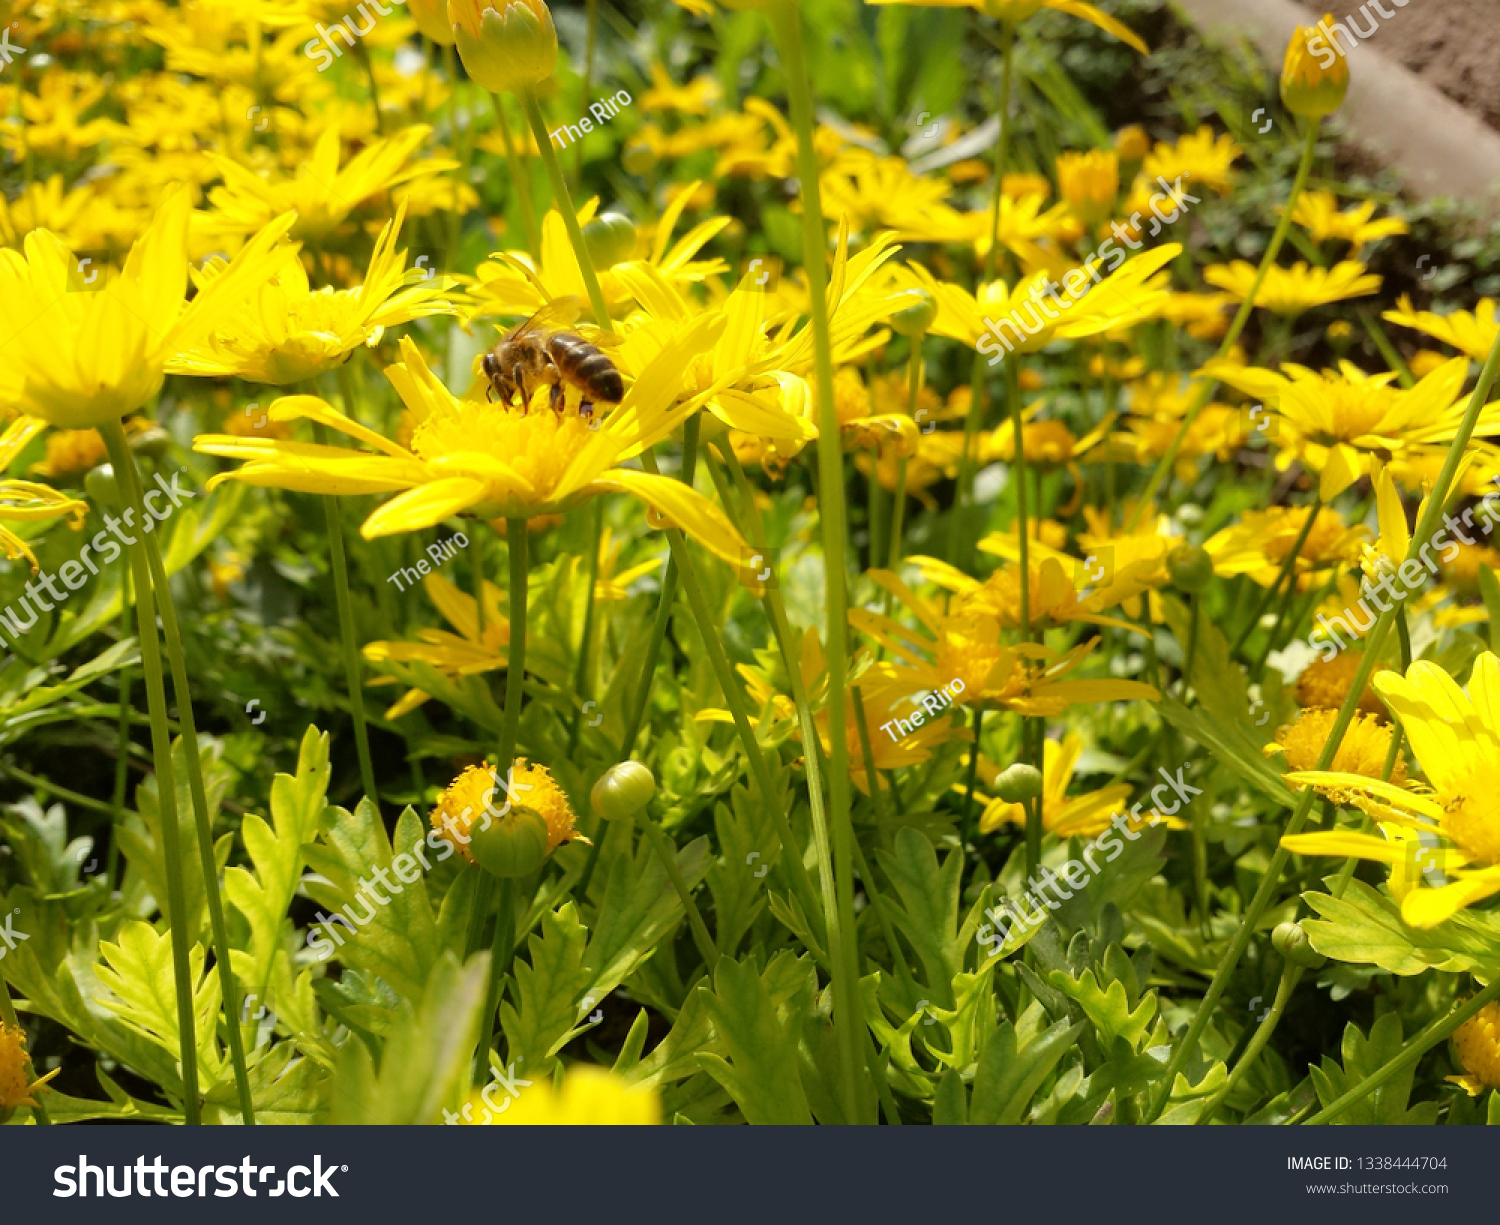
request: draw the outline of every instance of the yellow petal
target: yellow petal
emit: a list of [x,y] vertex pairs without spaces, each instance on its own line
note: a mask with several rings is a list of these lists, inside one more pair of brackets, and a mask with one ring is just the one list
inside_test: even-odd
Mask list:
[[739,569],[744,567],[751,550],[738,532],[720,510],[700,494],[680,481],[663,476],[622,468],[614,469],[591,483],[585,491],[613,490],[627,493],[643,501],[677,525],[716,556]]
[[487,486],[483,483],[468,477],[455,477],[425,484],[409,490],[382,506],[367,518],[361,529],[362,536],[367,539],[430,527],[477,504],[484,498]]

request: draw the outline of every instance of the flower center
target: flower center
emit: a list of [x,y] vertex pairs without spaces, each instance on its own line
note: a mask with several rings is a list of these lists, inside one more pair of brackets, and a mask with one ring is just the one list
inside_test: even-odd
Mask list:
[[[594,436],[589,421],[567,407],[560,410],[539,406],[536,397],[528,411],[496,403],[464,403],[457,412],[436,412],[412,431],[411,450],[424,460],[450,459],[461,465],[465,455],[502,461],[530,484],[535,493],[528,501],[544,502],[561,480],[574,458]],[[493,478],[478,464],[474,475],[486,481]]]

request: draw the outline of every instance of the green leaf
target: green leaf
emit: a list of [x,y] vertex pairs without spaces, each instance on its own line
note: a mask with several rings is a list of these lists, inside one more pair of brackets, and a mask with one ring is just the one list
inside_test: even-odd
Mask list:
[[[124,1025],[169,1053],[175,1061],[180,1061],[182,1050],[178,1026],[177,999],[170,934],[160,933],[143,921],[131,921],[121,929],[117,943],[102,941],[98,948],[106,964],[98,968],[98,981],[113,994],[100,1001],[120,1018]],[[195,943],[190,952],[190,981],[192,985],[195,1041],[204,1088],[209,1090],[225,1071],[225,1064],[215,1035],[221,1000],[218,976],[205,974],[203,948]]]
[[[1399,1015],[1393,1012],[1377,1018],[1367,1039],[1353,1022],[1346,1025],[1342,1045],[1343,1067],[1329,1056],[1324,1055],[1321,1066],[1311,1066],[1309,1071],[1322,1105],[1326,1107],[1399,1055],[1403,1047],[1403,1030]],[[1337,1125],[1384,1125],[1395,1124],[1428,1125],[1436,1122],[1441,1106],[1439,1102],[1424,1102],[1408,1110],[1407,1106],[1417,1067],[1413,1064],[1347,1108],[1331,1122]]]
[[328,1122],[335,1124],[388,1125],[417,1125],[437,1123],[445,1104],[454,1105],[469,1086],[469,1074],[489,984],[490,954],[481,951],[461,966],[453,954],[444,951],[412,999],[403,999],[395,1010],[377,1064],[366,1043],[355,1039],[344,1046],[335,1078]]
[[1077,1002],[1092,1023],[1106,1047],[1118,1039],[1124,1040],[1135,1051],[1148,1032],[1156,1010],[1156,998],[1153,992],[1142,999],[1134,1011],[1130,1010],[1126,985],[1119,980],[1111,981],[1106,990],[1101,988],[1091,968],[1075,979],[1060,971],[1053,971],[1047,976],[1052,985]]
[[709,867],[706,877],[714,902],[716,943],[721,953],[733,956],[746,933],[767,904],[766,880],[779,852],[776,835],[766,806],[752,799],[747,787],[738,783],[731,791],[729,804],[715,805],[714,822],[722,857]]
[[725,1054],[699,1053],[696,1057],[701,1067],[727,1090],[750,1124],[809,1124],[812,1120],[799,1072],[797,1013],[806,1009],[788,1009],[794,1015],[783,1019],[753,964],[724,957],[718,963],[712,993],[705,984],[698,988]]
[[529,937],[530,962],[516,960],[512,969],[516,983],[516,1006],[507,1001],[501,1007],[501,1026],[506,1037],[508,1059],[524,1065],[528,1077],[550,1074],[556,1050],[570,1037],[580,1016],[579,999],[593,976],[583,962],[588,933],[578,918],[576,904],[570,900],[557,910],[542,916],[539,935]]
[[233,905],[245,916],[250,928],[249,950],[232,950],[230,955],[236,972],[245,987],[247,1003],[253,995],[256,1009],[269,1001],[274,965],[290,960],[294,931],[286,914],[300,883],[303,845],[313,839],[326,803],[326,792],[330,776],[329,737],[310,725],[301,742],[296,776],[278,773],[273,781],[270,800],[271,823],[253,813],[244,818],[241,835],[255,871],[230,866],[225,873],[225,891]]
[[[419,868],[413,882],[403,882],[392,872],[394,853],[376,806],[365,797],[352,815],[343,809],[325,809],[322,841],[304,846],[306,863],[324,879],[309,878],[304,885],[309,896],[330,912],[341,909],[356,931],[329,922],[329,934],[319,931],[309,942],[324,941],[338,944],[336,956],[345,965],[380,977],[397,995],[408,1000],[420,998],[440,951],[436,921]],[[397,820],[395,842],[408,857],[425,839],[426,829],[410,807]]]
[[963,964],[957,940],[959,890],[964,858],[959,852],[952,852],[940,868],[932,842],[915,830],[907,827],[896,834],[894,853],[876,851],[881,864],[897,890],[901,905],[888,901],[892,919],[911,943],[923,965],[925,974],[924,986],[932,993],[933,1002],[950,1009],[956,1005],[952,985]]
[[972,1124],[1016,1124],[1021,1122],[1032,1099],[1060,1060],[1073,1046],[1085,1027],[1083,1022],[1072,1025],[1059,1021],[1036,1033],[1037,1028],[1045,1017],[1041,1004],[1033,1003],[1021,1019],[1021,1033],[1008,1021],[1000,1023],[991,1034],[980,1056],[975,1073],[969,1119]]
[[1345,962],[1372,963],[1397,975],[1411,976],[1432,968],[1448,972],[1463,972],[1494,965],[1496,936],[1483,932],[1478,923],[1461,914],[1432,929],[1416,929],[1402,922],[1399,907],[1393,900],[1366,883],[1353,879],[1341,900],[1328,894],[1308,892],[1303,897],[1320,918],[1304,920],[1303,926],[1315,951],[1328,957]]
[[1203,708],[1189,708],[1175,698],[1163,697],[1155,707],[1172,725],[1213,754],[1218,760],[1281,807],[1292,808],[1295,800],[1283,781],[1281,774],[1262,752],[1266,737],[1257,734],[1247,712],[1244,721],[1232,721]]

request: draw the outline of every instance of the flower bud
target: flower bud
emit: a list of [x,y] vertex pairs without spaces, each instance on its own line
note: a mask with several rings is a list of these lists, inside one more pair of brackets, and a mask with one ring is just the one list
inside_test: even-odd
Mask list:
[[622,157],[622,165],[629,174],[644,176],[654,168],[658,161],[656,152],[649,142],[634,138],[626,144]]
[[931,326],[937,315],[938,305],[934,296],[927,289],[912,289],[907,295],[911,304],[901,308],[890,316],[889,322],[892,329],[902,336],[912,337],[923,335]]
[[473,828],[469,850],[476,863],[493,876],[503,879],[525,876],[541,866],[548,854],[548,826],[542,815],[535,810],[521,805],[512,804],[504,814],[492,814],[487,821],[480,821]]
[[113,507],[121,506],[122,500],[119,484],[111,464],[105,463],[90,470],[85,476],[84,485],[90,500],[96,504]]
[[171,444],[171,436],[164,430],[156,426],[151,426],[130,437],[130,445],[133,451],[157,460],[165,455]]
[[1288,45],[1280,83],[1280,92],[1284,104],[1291,113],[1307,118],[1320,118],[1333,112],[1342,104],[1349,85],[1349,67],[1341,48],[1326,34],[1333,20],[1330,12],[1318,26],[1297,27]]
[[1023,763],[1015,763],[1002,772],[997,779],[996,794],[1002,800],[1008,803],[1021,803],[1028,799],[1040,796],[1043,791],[1043,776],[1036,767]]
[[1167,555],[1166,562],[1171,581],[1177,588],[1190,593],[1198,593],[1205,589],[1214,576],[1213,558],[1202,548],[1185,542],[1174,547]]
[[1313,949],[1304,930],[1298,922],[1283,921],[1274,928],[1272,935],[1272,945],[1288,963],[1315,970],[1325,964],[1327,959]]
[[645,765],[634,761],[626,761],[613,766],[600,777],[592,789],[590,800],[592,809],[601,819],[628,820],[648,804],[655,792],[656,782],[652,773]]
[[448,46],[454,43],[453,26],[449,20],[446,0],[407,0],[408,11],[423,36],[436,44]]
[[628,258],[634,250],[637,234],[633,223],[624,215],[617,213],[605,213],[582,227],[582,233],[590,258],[596,269],[610,267]]
[[520,93],[550,82],[555,72],[558,54],[558,40],[552,16],[544,0],[448,0],[447,11],[460,57],[467,73],[487,91]]

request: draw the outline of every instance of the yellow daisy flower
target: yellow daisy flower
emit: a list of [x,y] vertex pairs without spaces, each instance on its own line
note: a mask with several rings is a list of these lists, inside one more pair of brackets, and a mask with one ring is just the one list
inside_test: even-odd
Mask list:
[[[1487,651],[1477,658],[1466,693],[1442,668],[1426,660],[1414,663],[1403,677],[1393,672],[1378,675],[1372,683],[1400,722],[1428,785],[1385,783],[1357,774],[1322,771],[1288,775],[1288,782],[1343,790],[1358,807],[1374,818],[1384,837],[1341,830],[1316,832],[1283,839],[1283,846],[1297,854],[1351,856],[1391,864],[1391,890],[1400,902],[1403,921],[1417,928],[1433,928],[1460,910],[1500,891],[1500,797],[1493,781],[1500,776],[1500,660]],[[1437,887],[1421,887],[1424,869],[1444,872],[1450,883]],[[1419,845],[1423,835],[1438,842],[1436,847]]]
[[[1343,261],[1329,271],[1300,262],[1287,269],[1275,265],[1269,269],[1256,295],[1256,305],[1280,314],[1295,316],[1313,307],[1376,293],[1382,282],[1382,277],[1367,273],[1364,265],[1353,261]],[[1204,280],[1234,296],[1236,301],[1244,302],[1256,277],[1256,268],[1246,261],[1238,260],[1226,265],[1211,265],[1202,272]]]
[[[1077,796],[1069,796],[1068,791],[1083,745],[1080,738],[1070,733],[1060,741],[1049,739],[1043,745],[1042,825],[1045,832],[1059,838],[1090,837],[1108,828],[1114,815],[1132,791],[1127,783],[1115,784]],[[1023,804],[994,799],[987,802],[978,825],[981,833],[992,833],[1007,824],[1024,827],[1028,817]],[[979,771],[986,786],[993,787],[1001,769],[981,756]],[[1161,817],[1170,825],[1181,829],[1182,823],[1173,818]]]
[[290,258],[290,249],[273,249],[295,219],[289,214],[270,223],[184,307],[189,268],[187,257],[189,191],[181,187],[168,192],[145,233],[132,248],[118,277],[94,269],[87,273],[64,244],[48,230],[35,230],[25,238],[25,258],[11,250],[0,251],[0,335],[6,338],[5,362],[0,362],[0,405],[58,426],[80,428],[122,418],[151,401],[162,387],[167,364],[176,354],[201,342]]
[[[406,252],[395,248],[406,212],[403,205],[378,236],[363,284],[349,290],[311,289],[304,266],[297,260],[288,260],[276,277],[240,303],[234,314],[198,347],[181,353],[168,364],[168,373],[240,378],[253,382],[283,386],[303,382],[342,363],[358,347],[378,344],[387,327],[422,317],[455,313],[454,305],[445,295],[452,282],[445,278],[426,279],[420,270],[405,270]],[[225,271],[223,262],[215,259],[193,278],[200,288],[208,288]]]
[[1160,177],[1173,184],[1178,177],[1190,180],[1194,188],[1205,186],[1220,194],[1228,192],[1232,185],[1232,165],[1243,154],[1243,149],[1228,135],[1215,136],[1209,125],[1202,125],[1194,134],[1181,136],[1175,143],[1160,142],[1144,160],[1140,174],[1143,179],[1154,181]]
[[[1467,359],[1455,358],[1405,390],[1392,387],[1394,373],[1371,375],[1344,361],[1337,372],[1317,372],[1292,364],[1283,365],[1283,373],[1250,368],[1231,362],[1210,361],[1199,373],[1223,382],[1260,401],[1276,414],[1266,420],[1278,450],[1276,465],[1283,472],[1298,460],[1320,476],[1319,493],[1326,503],[1361,477],[1372,474],[1372,460],[1407,459],[1444,451],[1455,436],[1466,406],[1461,394],[1468,367]],[[1500,404],[1486,406],[1475,429],[1476,439],[1500,433]]]
[[[1374,715],[1358,711],[1346,731],[1329,769],[1334,774],[1380,780],[1394,729]],[[1291,724],[1279,728],[1273,742],[1265,747],[1267,755],[1281,753],[1290,772],[1300,772],[1312,770],[1327,742],[1338,713],[1337,708],[1302,708]],[[1338,784],[1318,784],[1314,789],[1341,804],[1350,803],[1352,793]],[[1390,781],[1395,787],[1406,783],[1404,754],[1398,753]],[[1301,784],[1293,777],[1292,786],[1300,789]]]
[[488,765],[467,767],[443,792],[429,818],[432,829],[454,846],[460,856],[471,864],[477,862],[469,847],[475,825],[484,828],[512,805],[537,812],[546,824],[548,853],[569,841],[589,841],[574,830],[576,818],[568,799],[545,766],[529,766],[525,758],[516,758],[506,783],[502,781],[498,768]]
[[1409,233],[1409,228],[1404,220],[1391,216],[1377,221],[1372,220],[1376,205],[1374,201],[1368,200],[1349,210],[1339,212],[1337,199],[1332,193],[1324,191],[1304,191],[1299,196],[1292,215],[1293,221],[1304,227],[1315,242],[1338,240],[1351,244],[1350,257],[1357,260],[1364,245],[1382,238]]
[[[87,503],[71,498],[46,485],[24,480],[0,480],[0,547],[8,559],[26,558],[35,574],[39,569],[36,557],[22,538],[3,526],[4,522],[31,522],[51,520],[64,515],[72,516],[74,529],[81,528],[88,511]],[[35,418],[21,417],[13,421],[0,436],[0,472],[5,471],[26,446],[45,428],[45,423]]]
[[322,239],[336,234],[354,210],[373,197],[421,178],[442,174],[457,167],[457,162],[432,159],[412,163],[408,160],[432,131],[428,125],[414,125],[389,138],[374,140],[341,167],[341,134],[336,121],[323,129],[308,159],[299,164],[292,178],[269,179],[220,154],[208,153],[225,182],[208,193],[212,211],[195,216],[195,228],[209,242],[253,234],[272,219],[294,209],[296,216],[293,238]]
[[[1203,547],[1213,559],[1216,573],[1228,577],[1247,573],[1259,586],[1270,586],[1277,579],[1286,558],[1306,526],[1309,509],[1304,507],[1273,507],[1266,510],[1245,512],[1238,522],[1224,528],[1205,541]],[[1362,524],[1348,525],[1338,510],[1325,506],[1318,509],[1311,528],[1298,553],[1293,570],[1300,591],[1323,581],[1321,575],[1333,567],[1357,563],[1370,534]]]
[[[1350,648],[1340,652],[1331,659],[1314,661],[1305,668],[1297,680],[1295,694],[1299,707],[1306,708],[1337,710],[1341,708],[1363,659],[1363,650]],[[1356,709],[1377,718],[1385,718],[1385,707],[1368,682]],[[1376,674],[1390,670],[1377,665]]]
[[1491,298],[1481,298],[1473,312],[1457,311],[1444,315],[1415,310],[1408,294],[1398,298],[1398,309],[1383,313],[1383,319],[1401,326],[1412,328],[1459,350],[1476,361],[1483,362],[1492,348],[1500,331],[1500,322],[1496,315],[1497,301]]
[[[657,1090],[633,1085],[611,1071],[593,1065],[579,1064],[565,1072],[561,1089],[554,1088],[551,1077],[536,1081],[514,1098],[488,1090],[474,1093],[466,1104],[460,1124],[471,1125],[575,1126],[658,1125],[661,1121],[661,1108]],[[697,11],[692,4],[682,4],[691,11]]]
[[539,388],[530,406],[459,400],[432,374],[410,338],[401,338],[402,361],[386,369],[387,377],[418,420],[409,449],[401,447],[312,396],[285,397],[270,407],[274,421],[312,420],[338,430],[370,449],[364,451],[280,440],[209,435],[194,439],[197,451],[247,461],[240,469],[214,477],[210,487],[225,480],[324,494],[398,493],[367,518],[361,531],[365,539],[431,527],[452,516],[468,512],[484,519],[527,518],[558,513],[595,494],[620,491],[640,499],[724,560],[740,567],[749,549],[720,510],[680,481],[619,466],[666,437],[700,406],[697,400],[674,406],[687,363],[714,340],[718,322],[711,316],[664,350],[638,376],[621,403],[601,423],[581,416],[574,391],[562,409],[549,408],[549,388]]

